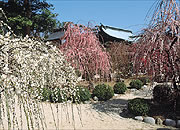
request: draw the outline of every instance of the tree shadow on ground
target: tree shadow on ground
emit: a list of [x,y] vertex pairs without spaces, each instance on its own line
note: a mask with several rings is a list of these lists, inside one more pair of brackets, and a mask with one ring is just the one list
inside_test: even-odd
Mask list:
[[173,130],[170,128],[157,128],[157,130]]
[[128,112],[127,108],[128,104],[128,100],[120,99],[112,99],[107,101],[101,102],[99,102],[92,104],[92,108],[99,112],[102,112],[108,114],[116,114],[120,116],[125,118],[129,118],[133,117],[133,115],[129,113]]
[[[94,103],[92,104],[92,108],[97,111],[100,112],[102,112],[108,115],[111,114],[118,115],[123,118],[134,118],[134,115],[128,112],[128,108],[127,110],[128,104],[128,100],[122,99],[110,99],[112,100],[105,101]],[[156,129],[159,130],[170,130],[173,128],[167,128],[160,126],[158,127],[161,127]]]

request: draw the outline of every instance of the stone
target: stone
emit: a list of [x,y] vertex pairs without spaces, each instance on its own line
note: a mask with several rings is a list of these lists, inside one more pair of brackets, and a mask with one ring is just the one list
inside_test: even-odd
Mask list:
[[94,101],[98,101],[98,99],[95,95],[93,98]]
[[164,123],[166,126],[170,126],[175,127],[176,125],[176,121],[175,121],[171,119],[165,119]]
[[120,82],[124,82],[125,80],[126,79],[120,78]]
[[146,89],[147,87],[147,85],[143,85],[142,88],[142,89]]
[[141,116],[137,116],[136,115],[135,120],[142,121],[143,121],[143,117]]
[[157,82],[153,82],[153,86],[152,84],[153,88],[158,84]]
[[161,118],[157,118],[156,120],[156,124],[159,125],[163,125],[163,120],[162,122]]
[[114,96],[118,96],[118,94],[114,94]]
[[177,120],[177,128],[180,128],[180,120]]
[[84,101],[84,104],[90,104],[92,102],[90,101]]
[[137,91],[137,89],[130,89],[131,92],[133,92]]
[[144,120],[144,122],[150,124],[154,125],[155,123],[155,119],[151,117],[145,117]]

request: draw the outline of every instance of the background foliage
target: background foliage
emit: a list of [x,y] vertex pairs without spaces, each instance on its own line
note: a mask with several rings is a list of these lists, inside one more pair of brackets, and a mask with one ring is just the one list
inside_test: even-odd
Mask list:
[[109,44],[107,48],[108,53],[110,54],[112,65],[112,71],[115,72],[116,72],[117,76],[121,77],[122,78],[129,78],[127,77],[131,76],[133,67],[132,64],[132,56],[130,48],[131,48],[131,45],[126,42],[113,42],[109,43]]
[[[52,32],[54,28],[56,28],[60,26],[60,22],[56,19],[57,14],[53,13],[52,14],[53,6],[53,5],[48,3],[44,0],[7,0],[9,1],[0,2],[0,6],[4,11],[7,16],[8,20],[8,24],[12,29],[16,35],[26,36],[26,35],[39,37],[40,36],[44,36],[46,37],[48,33]],[[4,21],[6,21],[5,18]]]

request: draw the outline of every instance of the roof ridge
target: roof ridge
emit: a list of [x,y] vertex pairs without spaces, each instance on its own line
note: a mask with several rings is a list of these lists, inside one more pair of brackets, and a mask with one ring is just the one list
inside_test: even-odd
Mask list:
[[125,31],[123,32],[128,32],[132,33],[132,31],[123,29],[110,26],[106,26],[108,25],[104,26],[101,22],[100,25],[101,23],[101,27],[106,28],[104,29],[109,28],[114,30]]

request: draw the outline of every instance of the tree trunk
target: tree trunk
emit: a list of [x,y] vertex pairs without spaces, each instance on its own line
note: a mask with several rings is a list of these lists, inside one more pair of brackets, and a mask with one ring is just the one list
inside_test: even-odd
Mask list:
[[8,3],[12,2],[11,3],[16,1],[14,0],[8,0]]
[[[25,16],[26,17],[29,19],[31,18],[31,9],[29,0],[24,0]],[[25,29],[24,36],[29,35],[30,37],[30,26],[28,25],[26,25]]]
[[179,91],[177,96],[176,103],[176,114],[179,118],[180,116],[180,93]]

